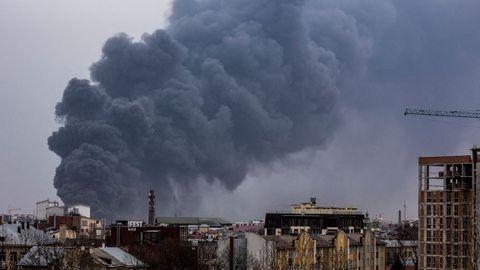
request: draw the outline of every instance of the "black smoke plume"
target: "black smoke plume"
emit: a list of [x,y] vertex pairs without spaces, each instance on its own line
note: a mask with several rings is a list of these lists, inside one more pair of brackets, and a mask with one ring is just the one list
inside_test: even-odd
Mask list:
[[[322,25],[322,21],[307,22],[305,18],[305,0],[175,0],[168,28],[144,35],[139,42],[123,34],[112,37],[104,44],[102,58],[91,66],[91,80],[72,79],[65,89],[62,100],[57,104],[56,115],[63,125],[48,140],[50,149],[61,157],[61,162],[56,171],[54,182],[59,197],[66,203],[82,203],[92,205],[95,214],[103,216],[130,215],[139,208],[146,210],[146,195],[149,188],[156,188],[161,208],[166,209],[175,197],[172,191],[177,186],[184,192],[178,200],[189,201],[189,188],[199,179],[220,183],[231,191],[239,185],[253,166],[265,165],[307,148],[323,147],[331,137],[340,117],[335,106],[337,92],[336,87],[339,74],[350,66],[348,62],[341,63],[324,44],[336,45],[320,37],[323,31],[309,28],[312,24]],[[363,61],[363,55],[350,57],[356,61]],[[344,47],[352,54],[357,54],[353,48]]]

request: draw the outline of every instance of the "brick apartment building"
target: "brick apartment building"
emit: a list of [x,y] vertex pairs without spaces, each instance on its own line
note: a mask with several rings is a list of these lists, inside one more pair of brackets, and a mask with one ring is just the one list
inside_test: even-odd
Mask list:
[[419,165],[419,204],[418,208],[419,220],[419,269],[478,269],[473,266],[476,262],[474,254],[476,245],[475,228],[475,213],[478,213],[475,206],[477,190],[477,153],[480,149],[472,149],[472,155],[452,156],[420,157],[418,161]]

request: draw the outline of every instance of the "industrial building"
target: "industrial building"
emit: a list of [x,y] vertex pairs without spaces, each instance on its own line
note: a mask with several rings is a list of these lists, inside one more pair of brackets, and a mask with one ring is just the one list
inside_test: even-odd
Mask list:
[[322,234],[331,233],[342,230],[348,233],[360,233],[364,227],[364,215],[358,209],[349,207],[345,208],[333,207],[317,207],[315,198],[311,198],[310,202],[292,205],[290,213],[267,213],[265,219],[265,235],[285,235],[298,234],[304,231],[313,234]]
[[475,208],[477,183],[477,153],[480,149],[474,148],[471,155],[451,156],[419,157],[418,163],[419,167],[419,204],[418,208],[419,220],[419,269],[479,269],[474,266],[476,262],[475,249],[476,245],[475,236],[475,214],[479,211]]

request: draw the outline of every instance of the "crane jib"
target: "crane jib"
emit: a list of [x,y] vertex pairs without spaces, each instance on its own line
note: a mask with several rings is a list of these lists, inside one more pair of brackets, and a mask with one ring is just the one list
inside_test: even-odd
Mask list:
[[470,118],[480,118],[480,112],[474,111],[448,111],[436,110],[414,109],[406,109],[404,115],[421,115],[430,116],[449,117]]

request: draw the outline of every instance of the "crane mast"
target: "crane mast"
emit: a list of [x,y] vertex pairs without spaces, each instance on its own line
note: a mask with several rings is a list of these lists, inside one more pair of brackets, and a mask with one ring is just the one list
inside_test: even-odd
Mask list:
[[480,111],[451,111],[437,110],[415,109],[409,109],[407,108],[404,113],[404,115],[417,115],[432,116],[447,117],[468,118],[472,118],[476,119],[480,118]]

